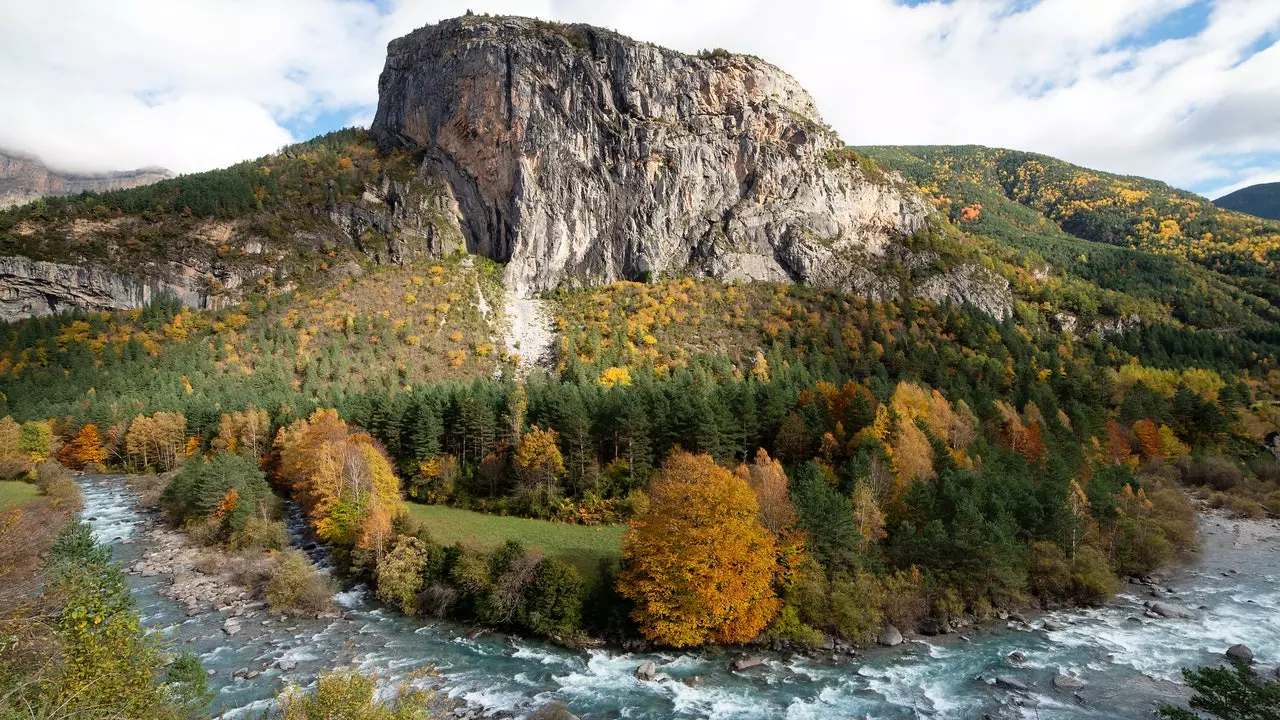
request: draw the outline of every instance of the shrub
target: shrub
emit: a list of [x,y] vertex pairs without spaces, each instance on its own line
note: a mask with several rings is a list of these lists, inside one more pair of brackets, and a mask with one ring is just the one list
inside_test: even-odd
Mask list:
[[883,625],[881,587],[875,577],[868,573],[859,571],[851,575],[839,575],[832,580],[830,599],[834,627],[842,637],[855,642],[871,641]]
[[36,470],[36,483],[42,493],[62,501],[70,501],[79,506],[81,495],[79,487],[64,467],[54,461],[48,461],[41,464]]
[[375,678],[363,675],[354,670],[338,670],[327,672],[319,677],[314,692],[307,692],[295,686],[287,687],[277,698],[278,706],[273,716],[278,720],[329,720],[336,717],[345,720],[429,720],[446,717],[447,703],[431,692],[415,688],[411,683],[434,673],[428,668],[397,687],[389,696],[379,693]]
[[1196,463],[1185,461],[1178,465],[1182,471],[1184,482],[1200,486],[1208,486],[1220,492],[1230,491],[1240,483],[1243,476],[1239,468],[1227,459],[1219,457],[1207,457],[1202,462]]
[[331,578],[317,571],[301,551],[289,550],[277,555],[270,569],[270,578],[266,585],[265,598],[273,612],[320,613],[330,609],[332,597],[336,589]]
[[416,609],[417,598],[424,584],[423,570],[428,554],[427,544],[415,537],[401,536],[396,541],[394,547],[378,561],[376,569],[377,580],[376,587],[376,596],[382,601],[397,607],[407,614],[413,614]]
[[273,520],[257,516],[247,518],[242,529],[231,537],[229,543],[232,550],[282,550],[288,547],[289,537],[285,523],[280,520]]
[[788,601],[783,607],[775,618],[768,631],[770,639],[781,641],[806,649],[814,649],[821,645],[825,637],[822,632],[805,623],[800,619],[798,609]]
[[1112,596],[1119,588],[1118,581],[1108,564],[1105,556],[1098,550],[1090,546],[1083,546],[1077,550],[1071,576],[1073,597],[1082,604],[1100,604]]
[[532,632],[546,636],[563,636],[576,632],[580,625],[582,601],[582,578],[576,569],[556,559],[547,558],[540,561],[535,565],[533,581],[525,591],[518,613],[519,623]]
[[1238,497],[1230,497],[1227,501],[1226,507],[1237,517],[1252,519],[1259,519],[1266,516],[1266,510],[1262,505],[1255,501],[1246,498]]
[[172,700],[183,710],[183,714],[191,718],[203,717],[206,713],[208,705],[214,696],[209,688],[208,677],[198,656],[187,650],[177,657],[170,666],[164,679],[164,686]]
[[1072,577],[1072,568],[1062,549],[1052,542],[1036,541],[1029,546],[1029,560],[1028,577],[1031,591],[1044,600],[1055,600],[1065,598],[1071,589]]

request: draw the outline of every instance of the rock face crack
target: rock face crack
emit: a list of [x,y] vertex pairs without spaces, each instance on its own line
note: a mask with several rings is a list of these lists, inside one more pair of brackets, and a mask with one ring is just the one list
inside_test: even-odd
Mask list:
[[[874,258],[893,240],[922,229],[929,208],[920,196],[894,177],[872,180],[854,163],[829,161],[844,145],[823,124],[811,97],[786,73],[758,59],[742,56],[700,58],[642,43],[591,26],[559,26],[526,19],[466,17],[429,26],[391,43],[379,85],[380,101],[371,132],[384,147],[405,147],[424,156],[422,172],[438,174],[452,189],[469,250],[508,262],[506,282],[523,297],[563,285],[597,284],[690,271],[725,279],[796,280],[817,285],[846,287],[848,248]],[[839,238],[829,248],[820,239]]]

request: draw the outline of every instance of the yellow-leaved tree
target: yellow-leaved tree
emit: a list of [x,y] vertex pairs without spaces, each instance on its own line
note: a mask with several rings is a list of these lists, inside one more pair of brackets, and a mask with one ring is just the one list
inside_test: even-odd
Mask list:
[[634,520],[624,543],[625,570],[619,575],[618,592],[636,603],[632,615],[644,637],[665,645],[680,647],[710,643],[745,643],[755,638],[771,621],[781,604],[774,591],[774,581],[780,570],[775,537],[760,523],[757,497],[744,479],[717,465],[711,457],[675,451],[649,485],[650,508]]

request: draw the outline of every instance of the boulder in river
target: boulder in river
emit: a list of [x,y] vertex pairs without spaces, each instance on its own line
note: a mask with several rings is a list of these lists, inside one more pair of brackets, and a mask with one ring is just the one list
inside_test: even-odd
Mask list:
[[1010,662],[1014,664],[1024,664],[1028,661],[1026,655],[1021,651],[1012,651],[1007,657]]
[[1191,611],[1173,604],[1159,601],[1148,601],[1145,605],[1149,611],[1163,618],[1172,619],[1192,619],[1196,616]]
[[681,682],[687,686],[693,688],[700,687],[703,683],[702,677],[698,675],[693,675],[683,678]]
[[926,618],[920,622],[919,629],[920,633],[927,636],[933,636],[949,634],[952,630],[948,622],[945,620],[934,618]]
[[1052,684],[1055,689],[1061,692],[1074,692],[1083,688],[1087,683],[1083,680],[1075,676],[1063,674],[1060,674],[1053,677]]
[[297,664],[296,660],[286,656],[279,659],[276,664],[277,668],[283,671],[290,671],[296,668]]
[[1254,658],[1254,654],[1248,646],[1243,644],[1236,644],[1229,647],[1225,654],[1228,659],[1235,660],[1240,660],[1246,663],[1252,663]]
[[1030,688],[1025,682],[1009,676],[998,676],[995,681],[996,686],[1004,689],[1022,692],[1027,692]]
[[233,636],[241,631],[241,624],[235,619],[230,617],[223,625],[221,630],[229,636]]
[[1047,618],[1043,623],[1044,630],[1052,632],[1061,631],[1066,629],[1062,623]]
[[656,676],[656,666],[651,662],[645,662],[636,668],[633,675],[638,679],[647,682],[654,680]]
[[741,657],[734,660],[731,666],[731,670],[735,672],[739,672],[765,664],[764,659],[758,656]]
[[903,638],[901,633],[894,625],[888,625],[877,635],[876,642],[880,645],[890,647],[897,646],[903,642]]

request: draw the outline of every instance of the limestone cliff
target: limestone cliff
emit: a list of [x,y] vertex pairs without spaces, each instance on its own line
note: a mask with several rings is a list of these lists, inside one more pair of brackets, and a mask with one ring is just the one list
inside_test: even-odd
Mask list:
[[31,260],[23,257],[0,257],[0,321],[6,322],[27,317],[49,315],[72,309],[95,310],[137,309],[145,306],[156,294],[167,293],[176,296],[190,308],[208,307],[208,297],[198,289],[200,277],[184,277],[175,282],[156,280],[141,280],[102,269]]
[[379,84],[380,100],[371,132],[384,148],[406,148],[422,155],[422,174],[445,180],[470,251],[508,262],[507,281],[523,295],[557,287],[690,272],[723,278],[795,281],[884,295],[873,268],[889,244],[924,227],[927,203],[897,178],[847,153],[841,141],[823,122],[810,96],[789,75],[759,59],[719,52],[694,57],[584,25],[557,25],[526,19],[469,16],[426,27],[392,42]]
[[15,152],[0,150],[0,209],[29,202],[45,196],[74,195],[83,192],[97,192],[134,187],[159,181],[171,177],[171,173],[161,168],[146,168],[130,171],[96,174],[63,173],[49,169],[38,157]]

